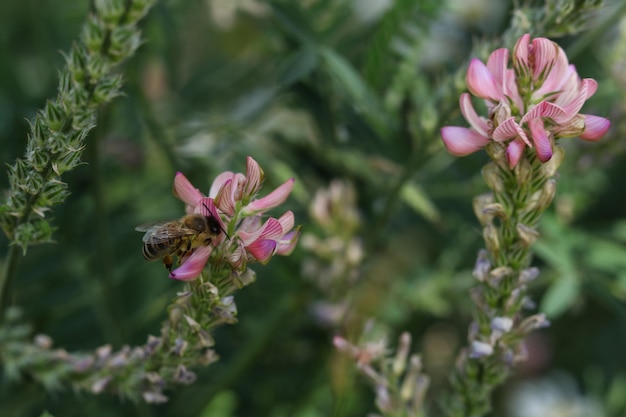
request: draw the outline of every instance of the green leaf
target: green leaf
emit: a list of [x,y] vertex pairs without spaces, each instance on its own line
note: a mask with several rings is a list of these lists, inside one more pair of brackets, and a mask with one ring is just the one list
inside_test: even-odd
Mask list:
[[412,183],[407,183],[401,188],[400,195],[403,201],[415,211],[431,223],[438,223],[441,219],[440,212],[429,197],[419,185]]
[[578,297],[580,290],[580,282],[577,276],[573,275],[561,275],[554,284],[549,287],[541,302],[541,306],[540,310],[546,314],[550,318],[554,318],[559,316],[574,304]]
[[318,65],[319,61],[317,51],[311,46],[306,45],[291,55],[284,61],[279,70],[279,77],[278,81],[281,86],[286,87],[308,76]]

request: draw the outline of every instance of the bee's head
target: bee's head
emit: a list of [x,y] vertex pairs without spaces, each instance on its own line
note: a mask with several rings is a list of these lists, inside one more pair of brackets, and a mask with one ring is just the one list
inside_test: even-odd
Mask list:
[[203,203],[204,208],[206,209],[209,214],[206,218],[211,233],[212,233],[218,236],[220,232],[223,232],[230,241],[230,238],[224,229],[219,221],[212,213],[209,209],[206,204]]

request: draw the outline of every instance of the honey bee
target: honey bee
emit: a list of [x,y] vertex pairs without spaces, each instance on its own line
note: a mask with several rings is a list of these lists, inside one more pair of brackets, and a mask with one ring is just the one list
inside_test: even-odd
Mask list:
[[172,256],[177,256],[179,261],[194,251],[198,247],[210,245],[213,240],[225,232],[219,222],[213,215],[205,216],[201,214],[190,214],[179,219],[141,225],[136,227],[136,231],[144,232],[142,254],[146,260],[151,261],[161,258],[165,267],[171,271],[174,261]]

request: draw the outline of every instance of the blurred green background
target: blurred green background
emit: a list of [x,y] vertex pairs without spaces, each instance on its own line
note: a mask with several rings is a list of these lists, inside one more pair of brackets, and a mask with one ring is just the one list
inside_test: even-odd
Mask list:
[[[461,159],[446,154],[437,132],[446,124],[465,125],[458,109],[458,96],[464,89],[465,66],[471,55],[485,58],[488,52],[527,30],[535,36],[552,36],[562,45],[581,76],[596,78],[600,87],[583,112],[610,117],[613,129],[598,143],[563,140],[567,155],[560,174],[557,201],[543,221],[535,263],[543,272],[530,291],[540,311],[546,312],[553,324],[528,339],[529,359],[495,396],[496,416],[547,416],[550,409],[562,410],[560,416],[623,416],[626,412],[626,195],[625,191],[626,21],[622,1],[608,1],[592,14],[553,20],[542,2],[471,1],[345,0],[160,0],[143,23],[145,43],[125,67],[126,95],[101,111],[97,127],[89,137],[83,166],[65,176],[72,193],[64,205],[54,208],[56,244],[33,247],[22,261],[13,291],[15,304],[22,306],[27,320],[67,350],[90,350],[109,342],[116,350],[124,344],[140,344],[158,332],[168,304],[182,284],[169,280],[160,263],[146,263],[141,256],[141,235],[133,230],[137,224],[180,217],[183,205],[170,193],[175,172],[181,171],[206,193],[214,176],[223,170],[245,171],[245,156],[252,155],[266,171],[265,193],[292,176],[297,186],[285,207],[293,210],[305,233],[323,236],[324,230],[310,219],[309,206],[317,190],[336,178],[350,181],[356,188],[364,255],[358,279],[331,294],[302,268],[315,257],[304,247],[257,270],[258,281],[235,295],[240,322],[215,333],[220,361],[198,372],[197,383],[168,393],[170,401],[161,407],[123,402],[112,396],[62,391],[49,394],[30,380],[0,386],[0,416],[38,416],[46,409],[55,416],[270,416],[274,417],[363,416],[375,410],[371,389],[352,371],[353,364],[337,355],[330,342],[335,333],[355,335],[360,329],[326,326],[312,313],[315,302],[352,297],[358,317],[371,317],[389,327],[393,339],[404,330],[411,332],[432,381],[430,395],[434,400],[444,387],[457,350],[464,344],[472,307],[468,294],[475,255],[482,244],[480,228],[472,213],[472,197],[486,191],[479,172],[487,157],[480,153]],[[28,121],[56,91],[57,72],[86,15],[88,2],[57,0],[8,0],[0,3],[0,160],[10,162],[24,153]],[[574,11],[594,1],[547,1],[547,5],[574,4]],[[432,415],[438,415],[438,405],[431,401]],[[6,190],[7,178],[2,174],[0,184]]]

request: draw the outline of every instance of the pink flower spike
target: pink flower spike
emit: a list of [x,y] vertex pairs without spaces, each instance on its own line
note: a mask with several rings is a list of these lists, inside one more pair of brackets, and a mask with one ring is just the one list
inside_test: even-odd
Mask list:
[[535,119],[531,119],[528,123],[536,149],[537,155],[541,162],[546,162],[551,159],[553,152],[552,146],[552,142],[548,133],[545,129],[542,119],[539,118]]
[[181,173],[177,172],[175,177],[174,184],[174,192],[175,196],[179,198],[189,206],[194,209],[198,204],[199,200],[203,198],[203,196],[198,189],[194,187],[186,177]]
[[276,241],[269,239],[258,239],[246,247],[246,250],[258,261],[262,264],[266,264],[270,260],[274,253],[277,245]]
[[498,102],[502,97],[502,91],[496,83],[496,81],[486,65],[479,60],[475,58],[470,61],[466,77],[466,83],[471,93],[479,97]]
[[480,134],[475,130],[462,127],[451,126],[447,126],[442,128],[440,132],[445,146],[449,153],[456,156],[465,156],[475,152],[481,149],[489,142],[489,138]]
[[264,173],[259,165],[252,157],[248,156],[246,160],[246,178],[243,192],[244,196],[248,198],[252,198],[259,190],[264,179]]
[[593,115],[581,114],[584,118],[585,126],[585,130],[578,136],[582,139],[590,141],[596,141],[602,138],[606,133],[609,129],[611,124],[609,120],[605,118]]
[[202,272],[210,255],[212,250],[212,246],[203,246],[196,249],[193,254],[184,261],[181,266],[170,273],[169,278],[185,281],[190,281],[196,279]]
[[291,178],[270,193],[264,197],[253,201],[244,208],[241,212],[245,215],[253,214],[265,211],[275,207],[283,203],[292,191],[294,185],[295,179]]
[[516,166],[520,159],[526,146],[525,142],[522,139],[518,139],[511,141],[507,147],[506,152],[506,156],[509,167],[512,169]]

